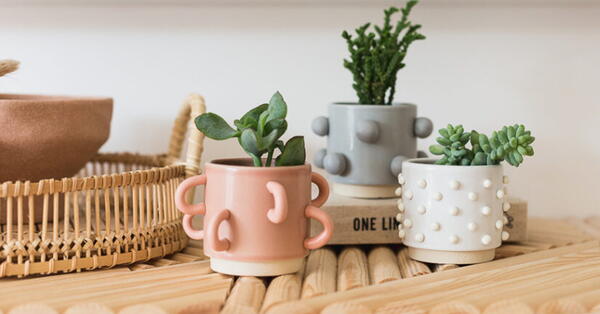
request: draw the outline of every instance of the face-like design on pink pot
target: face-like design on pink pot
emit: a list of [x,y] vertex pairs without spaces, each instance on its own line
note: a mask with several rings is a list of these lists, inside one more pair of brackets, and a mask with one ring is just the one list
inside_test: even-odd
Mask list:
[[[192,239],[204,239],[204,253],[211,258],[211,266],[215,271],[236,275],[270,276],[299,271],[303,264],[303,259],[310,249],[315,249],[325,245],[332,235],[333,227],[330,218],[319,207],[327,200],[329,189],[326,181],[322,176],[311,172],[310,165],[279,167],[252,167],[249,159],[229,159],[214,161],[206,165],[206,174],[189,178],[182,183],[176,192],[176,202],[179,209],[186,214],[183,222],[184,230]],[[185,202],[185,193],[195,185],[205,185],[205,203],[192,205]],[[319,220],[324,226],[324,231],[313,238],[308,238],[310,217]],[[191,225],[192,215],[204,215],[204,231],[194,230]],[[319,188],[319,196],[311,201],[311,183],[315,183]]]

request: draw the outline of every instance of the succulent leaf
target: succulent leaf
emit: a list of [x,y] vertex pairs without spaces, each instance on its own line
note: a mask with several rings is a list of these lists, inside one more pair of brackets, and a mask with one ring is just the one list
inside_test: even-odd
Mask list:
[[227,139],[238,136],[239,132],[234,129],[221,117],[213,113],[205,113],[195,118],[195,123],[196,127],[208,137],[212,139],[218,140],[222,140]]
[[303,165],[305,161],[305,148],[304,137],[300,136],[293,137],[286,143],[282,152],[276,159],[275,166],[286,166]]
[[[533,148],[530,144],[534,142],[535,138],[531,136],[531,132],[526,130],[524,125],[517,124],[510,126],[505,126],[500,130],[492,132],[492,135],[489,137],[476,131],[464,132],[462,125],[454,126],[448,123],[448,127],[438,130],[442,137],[438,138],[439,145],[434,145],[430,146],[430,151],[436,155],[440,155],[443,157],[435,163],[437,164],[448,165],[496,165],[503,161],[517,167],[523,162],[525,156],[533,156],[534,152]],[[471,146],[470,149],[465,146],[470,142]]]

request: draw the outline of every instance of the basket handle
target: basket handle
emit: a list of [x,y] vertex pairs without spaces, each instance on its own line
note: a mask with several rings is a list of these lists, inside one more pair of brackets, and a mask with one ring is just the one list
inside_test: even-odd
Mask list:
[[188,144],[185,159],[186,173],[186,177],[190,177],[200,173],[200,164],[203,148],[204,134],[198,130],[193,124],[191,126],[189,122],[199,115],[206,112],[206,108],[204,98],[197,94],[190,94],[184,101],[181,109],[174,123],[170,140],[166,162],[170,164],[178,162],[182,156],[182,152],[187,132],[187,142]]

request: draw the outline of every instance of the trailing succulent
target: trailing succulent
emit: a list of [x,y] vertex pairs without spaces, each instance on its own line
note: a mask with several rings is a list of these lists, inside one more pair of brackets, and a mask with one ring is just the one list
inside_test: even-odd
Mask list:
[[[506,161],[511,165],[517,167],[523,162],[525,156],[534,156],[534,151],[531,145],[536,138],[531,135],[531,131],[527,131],[524,125],[516,124],[512,126],[504,126],[500,131],[494,131],[490,137],[479,133],[477,131],[465,132],[462,125],[452,126],[450,123],[447,127],[439,130],[441,137],[436,138],[438,145],[431,145],[429,149],[431,153],[442,156],[442,158],[435,163],[443,165],[498,165],[501,161]],[[465,146],[470,142],[471,148]]]
[[[195,123],[198,129],[211,139],[222,140],[233,138],[237,138],[240,145],[252,158],[254,166],[259,167],[263,166],[268,167],[273,165],[273,158],[276,149],[281,152],[275,160],[274,166],[283,166],[302,165],[305,161],[305,149],[304,138],[300,136],[291,137],[285,144],[280,138],[287,129],[287,123],[285,119],[287,114],[287,105],[280,93],[276,92],[272,97],[269,102],[258,106],[250,110],[239,119],[234,121],[235,130],[222,117],[213,113],[205,113],[195,118]],[[268,154],[263,165],[263,154]]]
[[[352,73],[354,82],[353,86],[361,104],[391,105],[394,97],[396,80],[398,71],[406,66],[403,61],[411,44],[415,41],[427,38],[419,32],[421,25],[412,23],[408,18],[413,7],[417,4],[419,0],[409,0],[403,9],[392,7],[384,10],[384,26],[374,26],[375,32],[368,31],[372,23],[367,23],[356,29],[356,37],[351,36],[347,31],[342,32],[342,37],[346,40],[351,59],[344,59],[344,66]],[[402,16],[394,27],[391,22],[392,15],[400,11]]]

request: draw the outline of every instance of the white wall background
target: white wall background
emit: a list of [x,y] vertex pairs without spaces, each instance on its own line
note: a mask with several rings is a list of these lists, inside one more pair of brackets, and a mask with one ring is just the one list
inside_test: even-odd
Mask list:
[[[0,91],[7,92],[113,96],[116,102],[111,137],[103,151],[135,151],[150,153],[165,151],[172,122],[183,98],[192,91],[204,94],[210,109],[232,120],[249,108],[267,100],[275,90],[281,90],[290,107],[288,134],[305,134],[312,152],[326,145],[323,139],[310,134],[310,122],[314,116],[325,114],[328,102],[355,99],[349,73],[341,65],[346,49],[339,33],[367,21],[380,21],[384,3],[364,1],[363,5],[300,5],[147,5],[101,6],[0,4],[0,57],[22,60],[21,71],[0,80]],[[415,9],[414,20],[423,24],[427,40],[415,44],[409,53],[407,68],[400,73],[396,100],[418,103],[420,114],[431,118],[438,127],[450,122],[462,122],[466,127],[488,132],[505,124],[521,121],[536,134],[536,158],[527,160],[521,168],[506,170],[512,179],[509,192],[529,200],[531,212],[536,215],[553,216],[600,214],[600,13],[600,6],[591,3],[575,5],[567,1],[557,5],[539,4],[422,4]],[[208,141],[205,159],[241,154],[234,142],[220,143]],[[433,142],[432,138],[419,142],[423,150]]]

